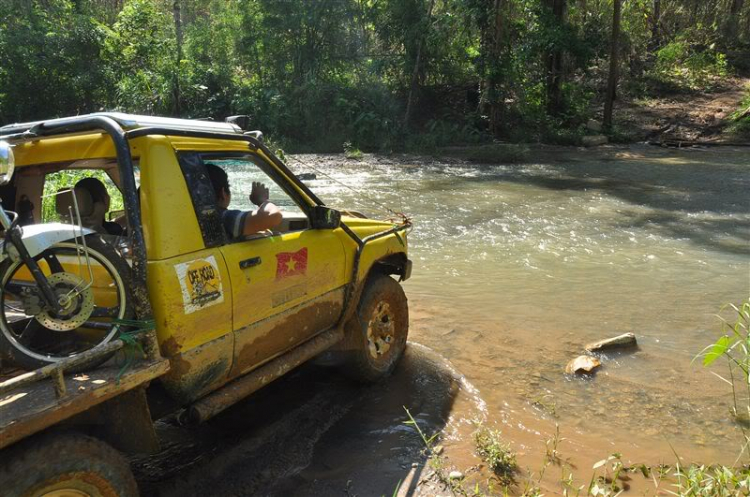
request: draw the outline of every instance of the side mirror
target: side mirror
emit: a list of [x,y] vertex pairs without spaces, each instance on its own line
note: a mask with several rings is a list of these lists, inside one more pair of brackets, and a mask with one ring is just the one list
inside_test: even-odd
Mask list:
[[341,223],[341,213],[334,209],[324,206],[315,206],[312,211],[310,220],[312,229],[335,229],[339,227]]
[[11,180],[14,170],[15,163],[14,162],[14,155],[10,144],[4,141],[0,141],[0,185],[7,184]]

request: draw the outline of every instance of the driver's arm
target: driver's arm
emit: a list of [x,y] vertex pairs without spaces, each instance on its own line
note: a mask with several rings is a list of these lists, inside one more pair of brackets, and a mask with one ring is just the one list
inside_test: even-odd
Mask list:
[[263,183],[257,182],[252,182],[252,190],[249,197],[251,202],[259,207],[258,209],[248,214],[245,218],[242,234],[246,236],[277,227],[282,222],[283,218],[282,214],[279,208],[268,200],[269,196],[269,190]]
[[283,217],[279,208],[271,202],[267,201],[260,205],[258,209],[246,215],[242,232],[243,235],[251,235],[268,229],[272,229],[281,224]]

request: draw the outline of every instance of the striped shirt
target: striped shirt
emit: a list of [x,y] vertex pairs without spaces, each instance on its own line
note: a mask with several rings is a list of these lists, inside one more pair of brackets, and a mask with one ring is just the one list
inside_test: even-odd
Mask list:
[[235,210],[220,209],[222,223],[225,231],[230,239],[230,240],[240,238],[242,237],[246,218],[250,213],[249,211]]

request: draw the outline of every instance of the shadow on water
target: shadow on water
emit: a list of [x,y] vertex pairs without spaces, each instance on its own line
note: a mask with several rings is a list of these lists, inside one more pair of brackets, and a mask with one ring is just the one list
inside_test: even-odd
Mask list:
[[658,162],[626,160],[615,162],[556,162],[537,169],[524,166],[513,166],[490,169],[484,168],[483,174],[459,179],[471,182],[508,182],[531,185],[555,191],[597,191],[649,211],[625,209],[622,213],[626,218],[613,228],[627,229],[648,226],[666,237],[687,239],[706,248],[741,255],[750,255],[750,194],[750,157],[745,162],[719,164],[690,158],[670,158],[668,164]]
[[[442,363],[441,357],[422,347],[412,345],[390,379],[372,386],[360,386],[347,381],[333,369],[314,365],[306,365],[198,427],[186,428],[163,422],[158,423],[158,431],[162,444],[162,451],[152,456],[135,458],[132,462],[142,494],[162,496],[209,495],[333,495],[347,492],[361,496],[392,495],[398,484],[407,480],[410,474],[419,474],[426,464],[422,441],[412,427],[402,424],[407,418],[404,407],[408,407],[425,433],[433,434],[445,427],[460,389],[460,378]],[[420,478],[412,478],[411,485],[415,486]]]

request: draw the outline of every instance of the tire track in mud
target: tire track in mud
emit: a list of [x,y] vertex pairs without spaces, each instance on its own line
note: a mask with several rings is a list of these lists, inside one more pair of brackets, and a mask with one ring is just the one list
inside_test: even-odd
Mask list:
[[[330,378],[322,383],[332,388],[322,389],[311,386],[305,377],[317,376],[325,380],[328,373],[310,366],[279,382],[287,385],[272,385],[272,391],[263,392],[256,398],[251,397],[201,426],[189,428],[160,422],[158,431],[165,449],[153,456],[134,459],[133,464],[143,495],[173,496],[198,495],[258,495],[275,481],[308,466],[315,445],[321,436],[346,413],[363,393],[342,381],[337,382]],[[289,395],[294,392],[300,395],[299,405],[289,407]],[[305,395],[303,383],[312,396]]]
[[[443,357],[421,345],[410,343],[405,356],[390,379],[372,386],[356,385],[344,379],[334,370],[313,365],[304,366],[199,427],[187,428],[161,422],[158,431],[164,448],[159,454],[132,459],[142,494],[151,496],[226,495],[329,495],[343,493],[360,496],[392,494],[398,482],[426,469],[426,459],[421,441],[413,428],[402,424],[407,419],[403,408],[408,407],[422,428],[431,434],[440,431],[453,439],[457,424],[483,410],[477,393]],[[455,405],[459,394],[463,396],[460,406]]]
[[181,481],[172,489],[162,494],[166,496],[184,496],[192,493],[198,495],[233,495],[240,496],[259,495],[277,480],[297,473],[310,464],[315,446],[323,434],[349,411],[356,398],[341,403],[338,393],[325,392],[315,396],[312,400],[293,412],[285,414],[281,419],[226,451],[217,453],[211,461],[189,478]]

